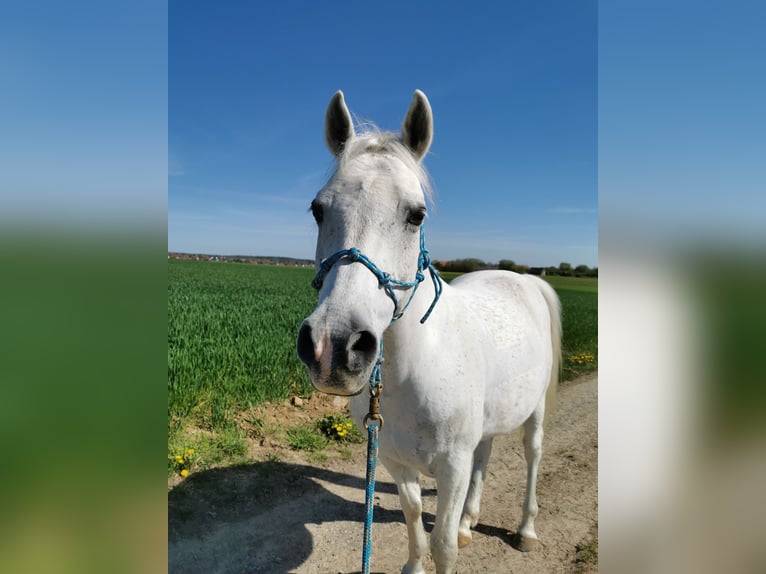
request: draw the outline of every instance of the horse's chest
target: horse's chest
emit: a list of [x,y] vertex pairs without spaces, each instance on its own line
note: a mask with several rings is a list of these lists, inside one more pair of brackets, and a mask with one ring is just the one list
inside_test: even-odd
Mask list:
[[424,474],[433,475],[436,464],[457,450],[471,449],[481,436],[481,416],[473,417],[470,405],[463,405],[461,409],[452,404],[444,404],[437,401],[403,404],[392,400],[388,406],[387,424],[391,423],[381,433],[381,453],[386,457],[392,458],[405,465],[417,468]]
[[420,432],[416,429],[410,432],[403,428],[389,428],[387,433],[381,435],[380,448],[382,456],[386,459],[391,459],[406,466],[416,468],[423,474],[434,477],[436,462],[442,453],[450,450],[439,446],[445,442],[439,440],[433,433]]

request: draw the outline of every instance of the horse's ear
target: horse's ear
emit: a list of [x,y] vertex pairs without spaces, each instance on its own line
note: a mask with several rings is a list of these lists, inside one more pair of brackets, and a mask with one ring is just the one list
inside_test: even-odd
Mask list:
[[433,121],[431,108],[428,100],[424,93],[419,90],[415,90],[412,102],[402,125],[401,136],[402,142],[412,150],[418,160],[421,160],[425,155],[430,147],[433,136]]
[[335,156],[339,156],[343,149],[346,142],[354,136],[354,131],[352,119],[348,109],[345,103],[343,92],[339,90],[333,96],[327,108],[325,120],[325,140],[328,147]]

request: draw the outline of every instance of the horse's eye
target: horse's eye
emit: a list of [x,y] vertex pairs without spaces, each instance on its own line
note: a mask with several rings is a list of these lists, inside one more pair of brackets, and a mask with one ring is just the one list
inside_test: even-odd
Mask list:
[[315,219],[318,224],[322,222],[323,218],[323,207],[315,201],[311,203],[310,208]]
[[410,211],[407,218],[407,222],[415,226],[420,226],[423,222],[426,215],[425,209],[421,208],[417,208]]

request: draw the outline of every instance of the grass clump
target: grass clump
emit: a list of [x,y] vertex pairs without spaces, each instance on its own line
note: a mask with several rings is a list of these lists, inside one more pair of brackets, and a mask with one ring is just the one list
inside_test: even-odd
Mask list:
[[593,539],[589,541],[576,546],[576,553],[574,561],[576,574],[584,574],[593,571],[598,565],[598,539]]
[[179,475],[185,478],[195,470],[203,470],[224,462],[228,464],[238,464],[246,461],[248,448],[246,439],[239,432],[236,428],[230,428],[211,434],[202,434],[187,438],[180,433],[175,433],[169,438],[168,451],[168,476]]
[[309,452],[316,452],[322,450],[327,446],[328,442],[327,438],[318,433],[313,425],[299,425],[286,431],[288,445],[295,450],[301,450]]
[[309,454],[308,458],[310,462],[315,463],[322,463],[327,462],[328,456],[325,452],[317,451],[318,452],[313,452]]

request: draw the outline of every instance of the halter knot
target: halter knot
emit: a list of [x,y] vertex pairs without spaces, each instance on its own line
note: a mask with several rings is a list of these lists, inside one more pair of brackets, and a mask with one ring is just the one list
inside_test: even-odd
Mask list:
[[361,253],[358,248],[354,247],[353,247],[348,250],[347,255],[348,259],[352,262],[360,261]]

